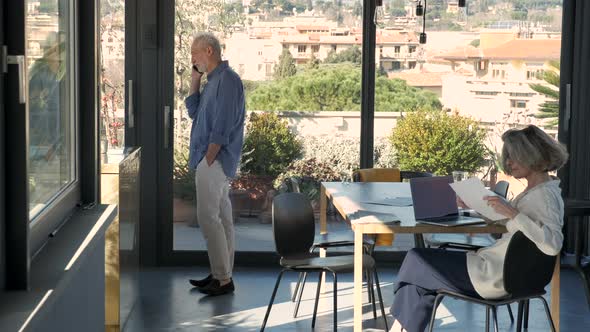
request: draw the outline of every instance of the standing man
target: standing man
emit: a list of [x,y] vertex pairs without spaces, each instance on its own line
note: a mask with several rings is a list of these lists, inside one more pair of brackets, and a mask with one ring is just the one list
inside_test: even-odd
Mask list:
[[[197,213],[198,221],[206,241],[210,265],[210,273],[206,278],[198,280],[189,279],[190,284],[196,287],[202,292],[209,295],[220,295],[234,292],[235,287],[232,278],[232,272],[234,260],[234,229],[232,217],[232,209],[229,197],[229,179],[235,177],[243,143],[245,108],[243,86],[240,77],[229,67],[228,62],[221,60],[221,48],[219,40],[212,33],[202,32],[195,36],[191,47],[192,77],[190,96],[185,100],[189,115],[193,121],[190,139],[189,167],[196,169]],[[201,79],[204,72],[207,72],[207,83],[200,92]]]

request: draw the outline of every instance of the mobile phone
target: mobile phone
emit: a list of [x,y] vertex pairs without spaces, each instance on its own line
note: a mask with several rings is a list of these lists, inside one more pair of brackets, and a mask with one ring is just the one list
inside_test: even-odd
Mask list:
[[194,70],[200,74],[202,74],[204,73],[200,71],[197,66],[193,64],[192,69],[193,67],[193,71]]

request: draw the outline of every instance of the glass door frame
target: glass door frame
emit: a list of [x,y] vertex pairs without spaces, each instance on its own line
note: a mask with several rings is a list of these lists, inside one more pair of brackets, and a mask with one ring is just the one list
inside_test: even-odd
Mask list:
[[[157,129],[157,147],[154,151],[157,155],[158,200],[157,215],[157,248],[153,248],[150,244],[144,244],[146,254],[157,252],[157,263],[143,260],[143,264],[170,265],[185,265],[208,264],[207,251],[174,251],[173,212],[173,179],[174,145],[173,136],[174,80],[174,65],[175,1],[162,1],[157,4],[158,16],[159,45],[158,49],[159,67],[158,73],[159,91],[159,101],[155,115],[157,120],[153,127]],[[372,17],[375,11],[376,0],[364,1],[363,21],[364,30],[371,32],[364,34],[373,40],[363,44],[363,93],[374,93],[375,73],[374,55],[375,49],[375,27]],[[373,131],[374,95],[367,97],[363,97],[361,107],[361,126],[362,130],[360,152],[361,150],[361,166],[368,167],[373,166]],[[137,15],[135,28],[126,23],[126,29],[129,33],[126,37],[126,41],[131,44],[130,38],[144,38],[136,31],[131,33],[131,29],[138,29],[147,25],[142,22],[144,15],[139,15],[141,10],[135,5],[131,5],[135,0],[126,2],[126,17]],[[255,265],[274,256],[274,253],[257,253],[247,252],[243,253],[238,251],[235,255],[235,260],[240,264],[250,264]],[[147,161],[143,163],[144,172],[153,173]],[[146,200],[142,199],[143,205],[141,213],[145,213]],[[125,60],[131,59],[128,52]],[[149,239],[155,239],[150,233]],[[142,94],[145,88],[140,88]],[[150,147],[143,145],[143,149]]]
[[[56,234],[76,207],[97,202],[98,194],[98,146],[96,126],[98,122],[97,101],[97,50],[96,46],[97,36],[96,14],[98,10],[98,0],[88,1],[68,0],[69,11],[68,21],[72,28],[70,55],[76,63],[68,69],[74,69],[75,76],[71,77],[74,101],[70,107],[74,107],[73,125],[66,128],[66,133],[74,138],[73,160],[76,168],[74,180],[60,191],[37,218],[37,222],[31,224],[29,216],[29,117],[27,88],[23,89],[24,99],[19,94],[19,77],[18,66],[14,64],[7,65],[7,73],[3,75],[4,97],[1,101],[4,108],[5,122],[3,136],[6,140],[2,152],[5,164],[1,164],[5,181],[3,186],[4,194],[1,198],[5,204],[3,217],[6,255],[5,274],[6,289],[25,290],[31,286],[29,276],[31,262],[47,241]],[[0,4],[5,14],[3,27],[11,26],[10,34],[5,34],[6,55],[21,55],[26,59],[27,36],[26,31],[27,0],[6,1],[2,0]],[[26,61],[24,61],[22,77],[28,85]],[[80,113],[81,109],[90,111]]]

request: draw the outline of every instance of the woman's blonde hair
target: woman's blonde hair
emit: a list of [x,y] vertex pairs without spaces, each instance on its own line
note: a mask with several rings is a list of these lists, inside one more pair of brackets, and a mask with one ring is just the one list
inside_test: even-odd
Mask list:
[[567,162],[568,154],[565,146],[553,139],[546,133],[534,125],[530,125],[523,129],[511,129],[507,131],[501,136],[504,143],[502,153],[501,163],[505,173],[511,175],[511,170],[507,163],[508,159],[515,161],[524,166],[532,170],[541,172],[554,171],[560,168]]

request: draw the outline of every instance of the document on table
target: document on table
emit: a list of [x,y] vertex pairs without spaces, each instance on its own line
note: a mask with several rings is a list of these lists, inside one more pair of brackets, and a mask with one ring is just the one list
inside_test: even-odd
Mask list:
[[413,202],[411,197],[386,197],[380,199],[363,201],[360,203],[377,205],[394,206],[399,207],[412,206]]
[[374,211],[364,210],[358,210],[348,215],[350,220],[352,224],[367,224],[371,223],[386,224],[392,224],[399,223],[400,219],[396,215],[392,213],[386,213]]
[[466,180],[449,184],[456,193],[467,206],[487,218],[493,221],[504,219],[506,219],[506,217],[494,211],[494,209],[487,205],[487,201],[482,198],[488,196],[498,196],[497,194],[485,188],[480,180],[476,178],[471,178]]

